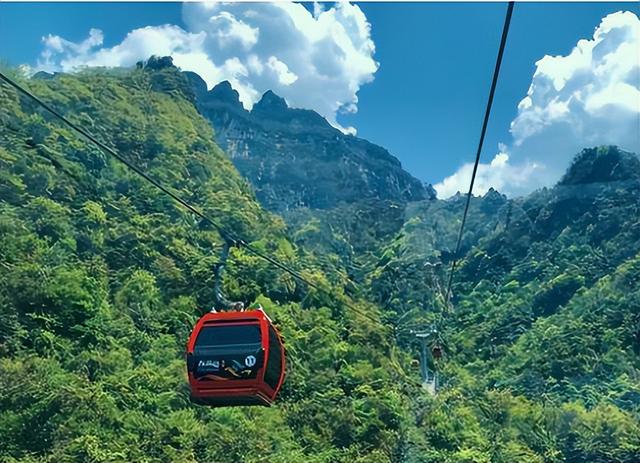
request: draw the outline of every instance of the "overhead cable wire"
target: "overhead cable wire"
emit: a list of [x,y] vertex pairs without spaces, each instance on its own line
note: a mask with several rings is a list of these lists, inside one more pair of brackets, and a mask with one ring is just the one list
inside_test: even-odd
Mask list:
[[509,1],[507,9],[499,49],[494,69],[493,77],[487,103],[473,169],[461,224],[459,231],[448,280],[445,301],[445,305],[450,301],[453,278],[459,256],[463,234],[471,201],[474,185],[486,133],[496,89],[502,61],[505,49],[514,6],[514,1]]

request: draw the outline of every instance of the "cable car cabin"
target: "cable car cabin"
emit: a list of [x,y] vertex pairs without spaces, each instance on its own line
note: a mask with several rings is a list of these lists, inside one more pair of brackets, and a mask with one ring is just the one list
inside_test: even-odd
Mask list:
[[436,344],[432,349],[432,355],[435,360],[437,360],[441,359],[442,355],[442,347],[438,344]]
[[186,355],[188,375],[191,392],[191,399],[194,403],[218,407],[224,406],[257,405],[269,406],[274,400],[280,389],[284,379],[285,365],[285,356],[281,338],[263,309],[247,311],[207,313],[197,322],[189,338]]

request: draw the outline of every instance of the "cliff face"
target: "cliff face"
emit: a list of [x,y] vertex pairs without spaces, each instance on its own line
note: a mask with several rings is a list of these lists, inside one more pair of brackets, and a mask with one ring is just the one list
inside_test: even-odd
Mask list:
[[330,125],[324,118],[314,111],[290,108],[284,99],[268,90],[250,112],[244,109],[237,93],[228,82],[222,82],[209,91],[199,77],[194,74],[187,74],[193,85],[199,110],[210,120],[216,132],[216,140],[229,155],[237,168],[253,185],[260,202],[270,210],[283,212],[300,207],[316,209],[330,209],[341,203],[351,203],[364,199],[387,200],[405,202],[433,198],[434,192],[402,169],[400,162],[385,149],[360,138],[344,134]]

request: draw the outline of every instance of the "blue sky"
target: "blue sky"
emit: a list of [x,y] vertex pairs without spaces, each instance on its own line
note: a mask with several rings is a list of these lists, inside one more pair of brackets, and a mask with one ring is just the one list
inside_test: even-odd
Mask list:
[[[357,63],[344,69],[335,67],[344,65],[323,58],[312,63],[316,67],[327,66],[327,73],[350,75],[327,84],[317,75],[306,75],[296,67],[299,58],[288,49],[264,42],[292,41],[290,31],[269,30],[269,23],[243,20],[256,29],[232,29],[244,34],[241,42],[223,48],[202,45],[216,66],[222,58],[216,54],[225,52],[224,60],[237,56],[246,57],[248,49],[279,50],[278,59],[263,63],[275,70],[275,93],[284,94],[288,101],[316,109],[338,126],[357,128],[357,135],[386,147],[407,169],[423,181],[436,184],[458,171],[459,176],[451,178],[445,196],[466,181],[463,165],[473,159],[505,12],[506,3],[357,3],[361,11],[349,11],[342,19],[323,18],[333,26],[341,24],[357,51],[346,51],[346,58]],[[589,140],[583,135],[564,136],[563,130],[554,128],[553,135],[572,143],[558,143],[543,132],[518,146],[508,127],[519,116],[518,104],[526,96],[539,59],[546,55],[569,56],[579,39],[591,39],[602,18],[617,11],[634,11],[638,14],[637,3],[520,3],[516,5],[483,158],[485,182],[480,182],[480,191],[493,183],[500,189],[518,194],[518,183],[529,182],[528,190],[545,183],[539,179],[555,176],[554,181],[574,153],[556,153],[564,158],[555,164],[543,155],[550,148],[540,141],[548,138],[558,149],[575,150],[582,143],[618,142],[605,133]],[[118,46],[130,31],[148,26],[174,25],[192,33],[206,27],[199,23],[202,10],[187,11],[178,3],[0,3],[0,58],[12,65],[28,64],[35,68],[47,47],[58,55],[47,65],[64,69],[64,57],[91,64],[100,55],[94,51]],[[225,9],[225,16],[217,16],[221,29],[245,24],[240,19],[245,17],[247,6]],[[264,77],[239,82],[248,101],[262,93],[271,82]],[[90,51],[77,49],[87,39],[91,27],[103,31]],[[606,117],[618,126],[616,118],[632,118],[635,111],[598,113],[598,118]],[[520,117],[523,129],[536,124],[547,127],[558,119],[529,122],[533,111]],[[233,65],[210,71],[210,84],[217,76],[234,75]],[[623,133],[617,136],[621,143],[635,149],[633,134]],[[343,45],[339,40],[325,45],[334,48],[309,48],[311,51],[327,52]],[[548,80],[569,61],[553,63]],[[497,157],[499,143],[505,144],[508,161]],[[51,34],[69,42],[51,41],[45,46],[42,38]],[[180,47],[193,47],[192,39],[180,37]],[[371,25],[370,33],[362,26],[361,12]],[[613,34],[607,40],[618,47],[622,41]],[[579,114],[579,108],[570,117],[594,118],[592,114]],[[637,80],[629,81],[628,73],[620,78],[639,89]],[[138,44],[133,49],[139,53],[147,48]],[[176,30],[161,31],[175,37]],[[313,5],[306,5],[311,19]],[[300,12],[290,12],[292,17],[300,18]],[[343,110],[357,106],[357,113]],[[330,105],[340,101],[341,110]],[[489,164],[495,158],[496,170]],[[543,174],[535,177],[541,165]]]
[[[374,82],[360,89],[359,112],[346,123],[358,127],[359,135],[377,142],[400,155],[405,167],[420,178],[436,183],[456,166],[474,157],[503,23],[506,5],[499,3],[454,4],[442,3],[405,3],[391,6],[371,3],[360,5],[373,25],[372,33],[376,48],[376,57],[381,64]],[[628,9],[635,5],[614,3],[518,3],[515,7],[485,146],[486,157],[494,154],[499,142],[509,142],[509,125],[516,115],[518,102],[525,96],[535,69],[535,62],[545,55],[567,55],[580,38],[590,38],[601,19],[609,13]],[[410,60],[406,55],[407,45],[412,43]],[[399,124],[390,124],[396,117]],[[436,157],[439,162],[429,162]]]

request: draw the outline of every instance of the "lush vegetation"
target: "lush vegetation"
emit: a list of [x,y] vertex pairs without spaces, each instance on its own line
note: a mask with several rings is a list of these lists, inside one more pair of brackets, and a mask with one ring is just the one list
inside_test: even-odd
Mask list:
[[213,271],[222,242],[216,231],[202,224],[156,190],[36,108],[32,103],[2,86],[0,243],[1,256],[0,311],[0,461],[318,461],[386,461],[396,455],[408,407],[403,403],[390,362],[390,343],[382,326],[342,309],[341,274],[321,274],[311,258],[299,251],[285,238],[283,221],[259,208],[249,187],[214,143],[212,129],[197,113],[186,92],[166,89],[181,77],[168,71],[164,76],[139,70],[129,73],[90,72],[22,83],[168,186],[220,221],[221,225],[299,270],[318,284],[334,287],[335,301],[311,293],[288,276],[236,249],[224,285],[229,298],[261,302],[282,329],[292,361],[280,406],[268,409],[211,410],[189,404],[182,350],[193,322],[212,305]]
[[[262,304],[283,331],[291,364],[279,404],[270,408],[210,409],[189,404],[182,350],[192,324],[212,303],[213,269],[222,243],[219,234],[6,86],[0,86],[0,432],[0,462],[49,462],[379,462],[635,462],[640,460],[640,360],[640,178],[637,157],[613,148],[584,151],[558,187],[513,202],[495,193],[474,200],[452,307],[444,302],[441,289],[462,207],[462,197],[405,204],[370,202],[319,212],[304,209],[286,217],[289,225],[257,204],[253,191],[218,147],[210,124],[197,111],[188,81],[172,67],[127,71],[86,71],[78,75],[32,80],[13,73],[28,88],[235,233],[293,267],[334,295],[319,294],[240,249],[234,249],[224,284],[229,298]],[[416,386],[417,372],[411,369],[411,326],[440,322],[446,349],[441,366],[444,386],[435,398]],[[344,306],[347,300],[371,315],[365,318]],[[614,171],[607,177],[592,177],[605,163]],[[395,336],[390,328],[403,320]]]

